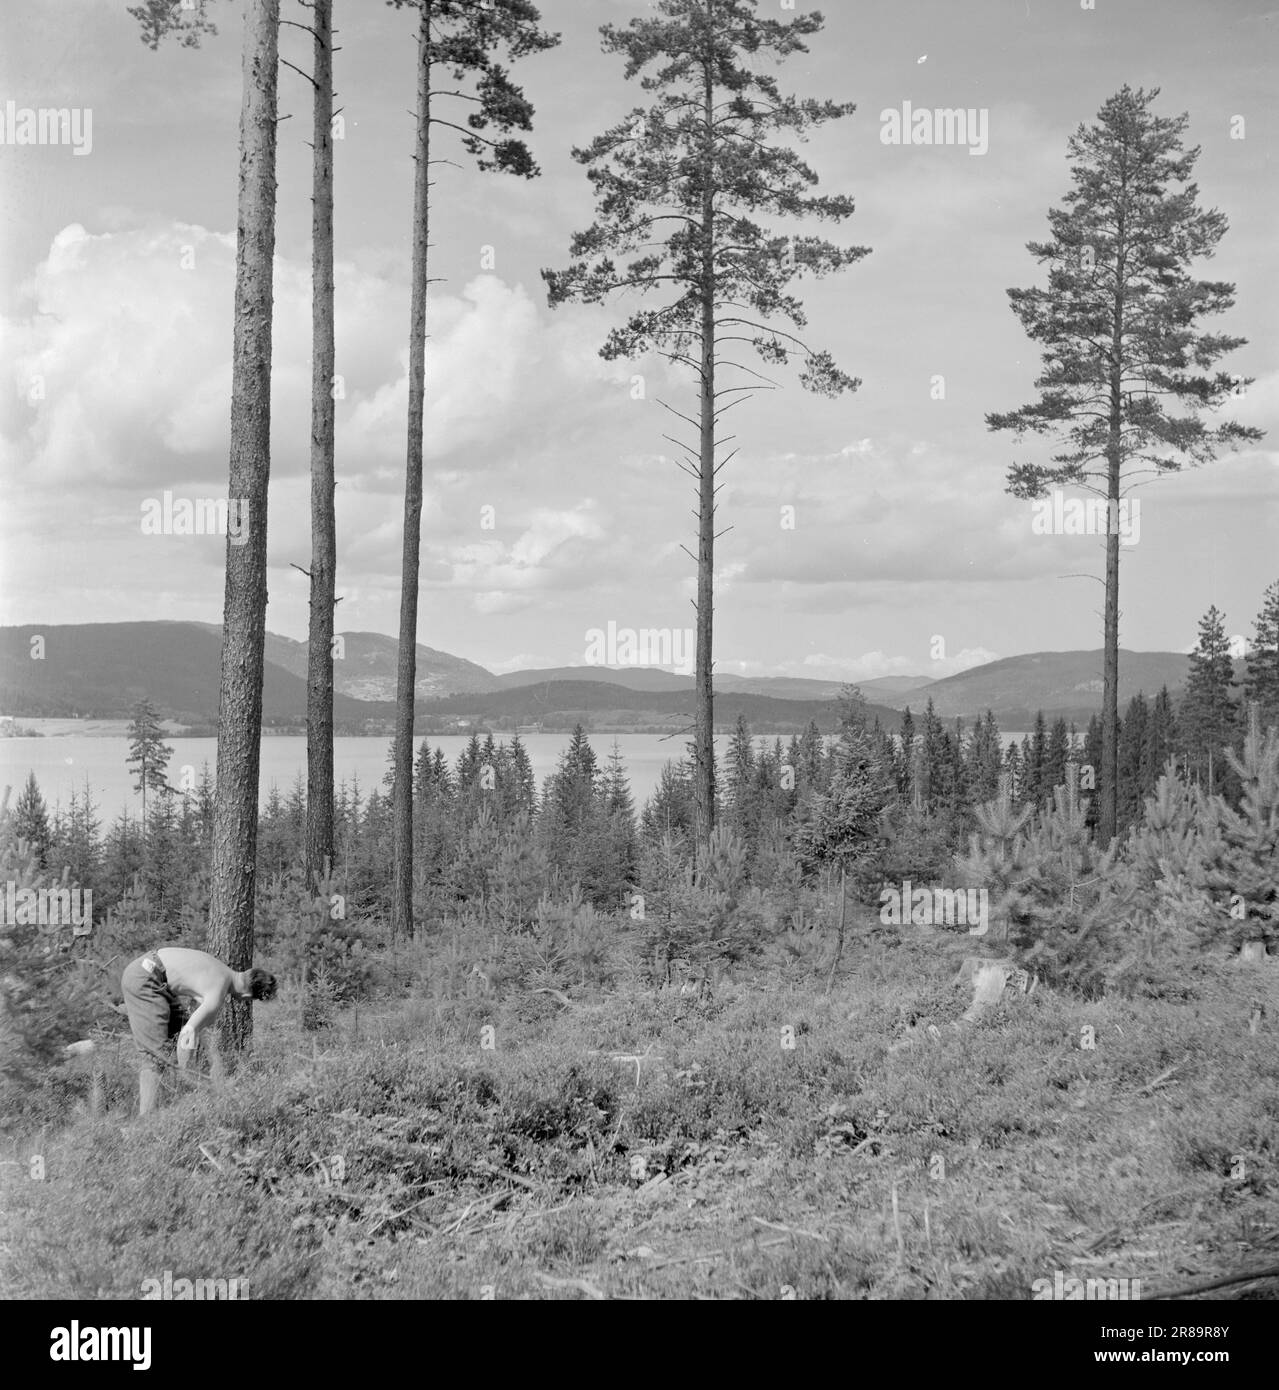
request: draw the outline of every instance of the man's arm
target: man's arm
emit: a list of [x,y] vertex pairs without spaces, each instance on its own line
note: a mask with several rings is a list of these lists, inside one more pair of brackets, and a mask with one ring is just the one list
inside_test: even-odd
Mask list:
[[195,1049],[200,1034],[217,1016],[229,992],[229,981],[223,981],[216,989],[204,996],[198,1008],[194,1011],[181,1031],[178,1041],[179,1050],[191,1051]]

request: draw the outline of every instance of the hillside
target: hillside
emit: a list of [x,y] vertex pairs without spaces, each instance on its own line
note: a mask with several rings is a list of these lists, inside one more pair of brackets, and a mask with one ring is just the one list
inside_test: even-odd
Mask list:
[[[691,691],[694,687],[693,677],[650,667],[613,668],[601,666],[569,666],[550,668],[518,670],[496,677],[501,687],[516,688],[549,682],[574,681],[602,682],[645,692]],[[836,699],[845,681],[796,677],[752,677],[718,673],[714,678],[715,689],[726,692],[743,692],[787,700],[826,701]],[[856,683],[867,697],[878,699],[882,693],[894,695],[913,692],[932,683],[929,677],[877,677]],[[896,704],[891,700],[882,700],[883,704]]]
[[[33,625],[0,628],[0,710],[16,716],[126,717],[136,700],[149,698],[161,714],[185,724],[204,724],[217,719],[220,670],[220,630],[207,624],[154,621],[109,624]],[[295,723],[306,718],[306,681],[268,660],[265,670],[262,717],[267,725]],[[388,714],[383,708],[335,694],[334,718],[352,727]],[[44,638],[43,658],[31,659],[32,638]]]
[[[938,716],[972,718],[991,708],[1003,728],[1028,727],[1040,708],[1050,718],[1059,716],[1086,723],[1092,713],[1100,711],[1102,698],[1102,651],[1096,650],[1023,654],[988,663],[929,684],[926,688],[907,694],[880,693],[882,703],[918,713],[931,697]],[[1136,652],[1121,649],[1119,664],[1119,698],[1121,710],[1140,690],[1152,699],[1165,684],[1173,693],[1184,683],[1189,667],[1188,655],[1171,652]]]
[[[503,719],[555,728],[569,727],[580,718],[602,725],[670,724],[686,717],[691,724],[694,706],[693,690],[649,691],[636,696],[623,687],[603,681],[557,680],[484,694],[452,697],[429,702],[421,711],[429,717],[453,716],[492,721]],[[837,726],[837,708],[833,701],[779,699],[747,692],[718,691],[715,700],[715,722],[718,729],[730,730],[740,712],[757,732],[799,733],[813,720],[823,732],[833,732]],[[885,706],[868,705],[872,717],[878,716],[887,728],[897,729],[901,715]]]
[[[339,633],[344,643],[344,655],[334,663],[335,691],[357,700],[394,703],[396,695],[398,639],[367,631]],[[490,691],[500,688],[499,678],[476,663],[417,643],[416,652],[415,698],[420,700],[455,694]],[[305,680],[307,667],[307,643],[268,633],[266,655],[270,661]]]
[[[16,716],[125,718],[136,700],[146,695],[163,715],[187,724],[208,724],[217,719],[221,629],[216,624],[154,621],[109,624],[33,625],[0,628],[0,713]],[[418,644],[418,715],[432,733],[469,721],[570,728],[576,714],[597,728],[672,727],[693,716],[693,679],[657,668],[577,666],[494,674],[474,662]],[[1037,710],[1084,724],[1101,707],[1101,651],[1036,652],[1009,657],[933,682],[924,677],[883,677],[859,683],[874,715],[894,730],[907,704],[917,715],[930,697],[941,718],[974,717],[991,708],[1005,731],[1028,728]],[[730,728],[740,711],[760,733],[800,730],[812,719],[824,730],[833,729],[840,681],[724,675],[716,680],[716,723]],[[335,718],[342,732],[381,731],[394,714],[397,641],[378,633],[348,632],[344,657],[335,663]],[[277,634],[267,634],[264,721],[268,726],[297,725],[305,718],[306,644]],[[1184,683],[1190,661],[1181,653],[1123,651],[1120,662],[1120,708],[1140,690],[1151,699],[1164,684],[1175,693]],[[44,657],[32,660],[31,640],[44,638]]]
[[[17,717],[127,718],[136,700],[149,698],[162,716],[186,725],[209,726],[217,720],[221,630],[215,624],[155,621],[117,624],[40,625],[0,628],[0,712]],[[497,679],[473,663],[419,645],[423,670],[417,706],[419,732],[439,732],[462,723],[502,722],[509,726],[570,727],[579,718],[597,728],[678,728],[693,718],[692,683],[660,671],[624,672],[681,683],[675,690],[638,691],[607,681],[560,680],[421,698],[454,682],[482,685]],[[339,732],[387,732],[394,717],[394,701],[354,697],[352,690],[393,692],[395,640],[375,634],[347,634],[346,666],[339,662],[334,710]],[[729,728],[741,711],[761,734],[799,732],[813,719],[825,732],[835,728],[835,705],[822,698],[795,700],[721,690],[716,708],[717,723]],[[300,726],[306,715],[305,644],[268,634],[262,718],[268,727]],[[896,727],[900,716],[885,706],[872,706],[888,727]],[[31,640],[43,637],[44,657],[31,660]]]

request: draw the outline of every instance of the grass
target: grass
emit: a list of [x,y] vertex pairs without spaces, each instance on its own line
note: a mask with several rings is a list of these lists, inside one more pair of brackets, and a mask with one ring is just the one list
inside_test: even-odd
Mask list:
[[[289,1003],[255,1010],[255,1055],[231,1080],[202,1080],[145,1121],[130,1119],[134,1081],[124,1059],[101,1050],[104,1113],[88,1115],[86,1076],[54,1077],[66,1122],[11,1141],[3,1181],[0,1292],[9,1297],[137,1297],[145,1278],[245,1278],[250,1298],[1029,1298],[1033,1279],[1064,1275],[1140,1278],[1147,1294],[1274,1261],[1279,1235],[1279,1061],[1272,1021],[1248,1032],[1254,1002],[1279,1018],[1275,972],[1205,959],[1181,998],[1081,1001],[1041,989],[996,1005],[977,1025],[951,1028],[969,999],[949,983],[971,942],[920,935],[887,949],[855,936],[830,994],[823,960],[780,944],[705,1002],[625,984],[605,998],[411,1001],[345,1012],[325,1035],[304,1035]],[[34,1153],[44,1160],[44,1181],[28,1177]]]

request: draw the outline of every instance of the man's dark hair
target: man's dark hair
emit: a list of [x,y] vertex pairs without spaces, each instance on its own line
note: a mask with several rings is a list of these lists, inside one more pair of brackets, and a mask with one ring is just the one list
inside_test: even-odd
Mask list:
[[254,968],[248,972],[248,980],[253,1000],[269,1001],[275,998],[278,986],[275,976],[265,970]]

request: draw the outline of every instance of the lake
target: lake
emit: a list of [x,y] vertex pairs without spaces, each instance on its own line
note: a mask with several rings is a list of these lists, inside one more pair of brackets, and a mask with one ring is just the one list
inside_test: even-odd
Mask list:
[[[133,775],[125,762],[128,751],[124,720],[114,732],[103,732],[104,724],[93,724],[94,733],[78,732],[75,720],[21,719],[21,726],[42,731],[45,737],[0,738],[0,788],[12,786],[12,802],[33,770],[48,808],[68,805],[72,791],[80,792],[87,780],[106,824],[124,808],[137,815],[142,801],[132,788]],[[603,768],[616,740],[628,774],[637,811],[657,788],[663,766],[684,756],[687,735],[602,734],[590,737],[599,765]],[[357,778],[363,794],[381,786],[388,765],[389,737],[337,737],[334,742],[335,784]],[[260,781],[263,801],[274,785],[286,796],[297,777],[306,778],[306,742],[299,736],[267,736],[262,739]],[[197,780],[206,761],[211,771],[216,767],[216,738],[167,738],[174,753],[169,765],[169,781],[177,783],[187,768]],[[522,736],[540,790],[546,777],[555,770],[569,742],[569,734],[530,733]],[[438,735],[414,739],[415,754],[424,742],[442,749],[452,768],[469,740],[465,735]],[[729,737],[716,736],[716,758],[722,758]],[[773,744],[772,736],[759,736],[756,746]],[[1004,745],[1023,736],[1010,733],[1003,736]]]
[[[14,800],[32,770],[51,812],[57,803],[67,807],[72,791],[81,792],[86,779],[107,823],[127,806],[133,815],[140,811],[141,797],[132,790],[133,775],[125,762],[129,746],[123,734],[61,732],[38,738],[0,738],[0,787],[12,786]],[[615,736],[624,761],[638,810],[658,786],[663,765],[684,755],[687,736],[619,734]],[[363,794],[380,787],[388,765],[390,738],[380,737],[339,737],[334,739],[334,773],[336,784],[357,778]],[[286,795],[297,777],[306,777],[306,741],[296,736],[264,736],[261,745],[260,783],[263,801],[275,785]],[[216,766],[216,738],[166,738],[174,753],[169,764],[169,781],[177,783],[187,767],[197,780],[206,760],[212,772]],[[540,789],[546,777],[555,770],[570,740],[567,733],[521,735]],[[463,735],[434,735],[414,739],[415,756],[423,743],[442,750],[452,768],[469,740]],[[611,753],[615,735],[603,734],[590,738],[601,768]],[[22,726],[39,729],[45,723],[65,729],[72,721],[21,719]],[[728,737],[716,738],[717,755],[722,754]]]

